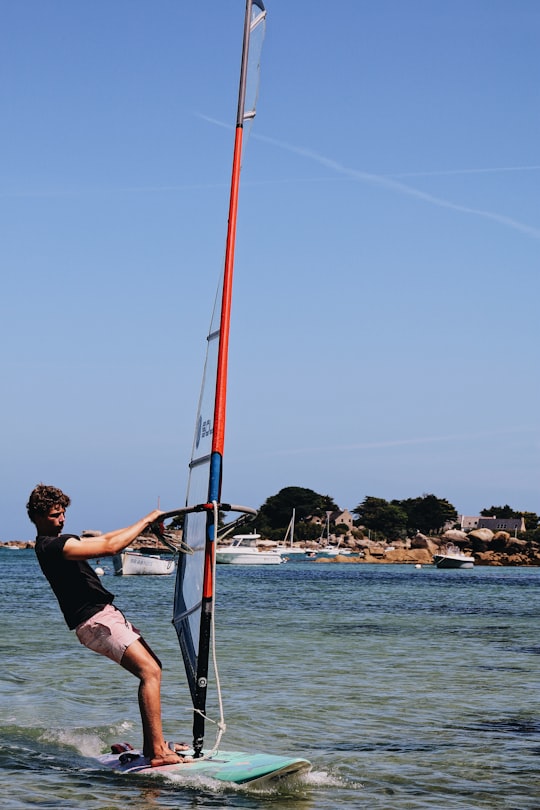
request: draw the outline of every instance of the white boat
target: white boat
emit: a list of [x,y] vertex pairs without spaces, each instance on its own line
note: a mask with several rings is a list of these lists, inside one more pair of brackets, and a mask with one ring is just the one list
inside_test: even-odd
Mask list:
[[[340,547],[341,539],[337,545],[331,545],[329,540],[330,536],[330,521],[331,511],[326,511],[326,545],[323,547],[317,550],[317,558],[323,558],[334,557],[340,555],[350,555],[352,551],[348,548],[341,549]],[[320,540],[322,542],[322,534]]]
[[284,561],[293,562],[301,562],[316,558],[316,553],[308,549],[297,547],[287,547],[279,545],[272,549],[281,555]]
[[288,526],[282,543],[276,545],[273,550],[281,555],[284,561],[297,562],[308,560],[315,555],[304,548],[299,547],[294,545],[295,508],[293,509],[291,519]]
[[216,563],[221,564],[256,565],[280,564],[285,561],[281,554],[273,549],[271,550],[259,550],[257,546],[257,541],[261,539],[261,535],[255,533],[234,535],[229,546],[223,546],[216,548]]
[[433,555],[433,562],[437,568],[452,569],[469,569],[474,567],[474,557],[466,554],[453,544],[449,543],[445,547],[441,547],[440,552]]
[[114,573],[119,576],[138,575],[165,575],[172,574],[175,570],[175,560],[163,558],[158,555],[143,554],[135,551],[126,550],[113,556]]
[[322,548],[317,551],[317,557],[326,557],[345,556],[351,554],[351,549],[347,548],[341,548],[338,543],[336,546],[328,545]]

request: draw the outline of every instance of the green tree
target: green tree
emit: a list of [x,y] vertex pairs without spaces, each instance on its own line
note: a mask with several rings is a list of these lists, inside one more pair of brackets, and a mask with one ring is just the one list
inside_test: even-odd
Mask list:
[[509,518],[517,518],[521,517],[521,513],[514,510],[507,504],[503,506],[492,506],[488,509],[483,509],[480,513],[480,515],[486,517]]
[[526,531],[535,531],[538,527],[540,520],[539,516],[533,512],[523,512],[521,514],[525,521],[525,525]]
[[[294,537],[295,541],[299,541],[303,542],[310,541],[318,541],[321,535],[321,525],[314,523],[301,521],[295,523],[295,530]],[[271,539],[276,539],[280,540],[283,539],[284,533],[284,529],[280,529],[272,534]]]
[[[301,533],[300,524],[308,517],[313,516],[325,518],[327,511],[336,511],[338,507],[330,496],[320,494],[308,488],[291,486],[281,490],[275,495],[269,497],[260,508],[257,520],[257,524],[261,532],[268,534],[277,530],[284,532],[291,518],[292,510],[295,509],[295,518],[299,530],[294,534],[300,539]],[[315,531],[320,535],[320,526]]]
[[406,533],[407,519],[407,514],[400,506],[395,503],[390,503],[383,499],[370,496],[366,496],[362,502],[352,512],[358,516],[358,523],[373,531],[381,533],[385,538],[396,538]]
[[533,543],[540,544],[540,527],[532,530],[528,530],[525,534],[525,538],[528,543]]
[[440,531],[446,524],[457,520],[457,510],[445,499],[440,499],[432,494],[425,494],[420,497],[393,502],[406,512],[407,518],[407,527],[410,532],[418,531],[427,534]]

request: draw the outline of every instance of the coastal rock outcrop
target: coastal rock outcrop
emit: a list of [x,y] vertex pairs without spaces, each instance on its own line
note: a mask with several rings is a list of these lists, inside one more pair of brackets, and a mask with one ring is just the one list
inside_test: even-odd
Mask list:
[[494,533],[490,529],[486,528],[481,528],[479,529],[475,529],[470,532],[468,536],[479,540],[486,541],[490,541],[494,538]]
[[431,538],[421,533],[417,533],[410,541],[410,549],[417,550],[423,549],[429,551],[430,555],[434,553],[438,550],[438,544]]
[[468,536],[466,532],[456,529],[451,529],[444,532],[441,538],[446,541],[451,542],[459,546],[462,544],[468,544]]

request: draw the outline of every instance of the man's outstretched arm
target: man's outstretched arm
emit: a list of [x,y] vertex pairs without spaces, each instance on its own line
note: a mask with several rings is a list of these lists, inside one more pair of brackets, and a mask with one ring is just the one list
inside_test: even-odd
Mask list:
[[154,510],[131,526],[109,532],[99,536],[80,540],[70,537],[66,542],[63,549],[63,556],[69,560],[91,559],[97,557],[114,555],[126,547],[150,525],[156,521],[163,512],[159,510]]

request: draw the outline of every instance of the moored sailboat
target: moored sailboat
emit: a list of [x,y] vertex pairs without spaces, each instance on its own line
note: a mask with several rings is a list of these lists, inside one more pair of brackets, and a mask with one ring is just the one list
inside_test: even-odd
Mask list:
[[304,548],[294,545],[295,519],[296,511],[293,507],[291,519],[289,523],[282,543],[275,546],[274,551],[280,554],[283,558],[289,562],[293,562],[306,561],[317,556],[312,552],[308,551]]
[[[341,549],[341,540],[335,545],[330,544],[330,519],[332,512],[327,510],[326,515],[326,538],[325,545],[320,547],[317,551],[317,558],[334,558],[340,556],[346,556],[351,554],[351,549],[345,547]],[[321,535],[320,543],[324,542],[322,533]]]

